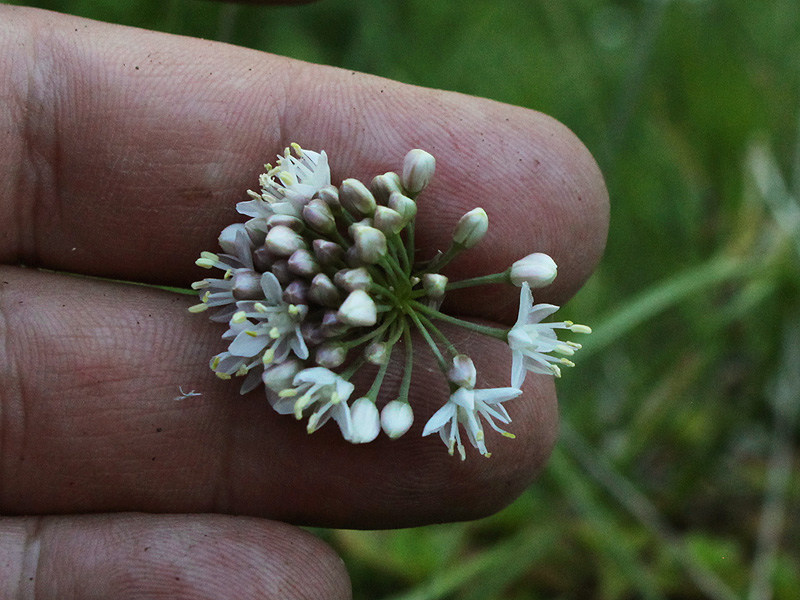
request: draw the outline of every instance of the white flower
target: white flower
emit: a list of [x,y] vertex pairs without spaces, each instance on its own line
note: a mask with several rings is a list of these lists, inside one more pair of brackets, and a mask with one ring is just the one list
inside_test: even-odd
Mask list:
[[463,424],[470,443],[486,457],[490,456],[485,444],[481,417],[494,429],[505,436],[513,438],[513,435],[499,428],[495,423],[495,419],[504,424],[510,423],[511,419],[502,403],[517,397],[523,392],[514,387],[475,390],[462,387],[451,395],[447,403],[434,414],[427,423],[423,431],[423,437],[438,431],[442,440],[446,444],[451,455],[458,449],[461,459],[465,461],[466,455],[458,426]]
[[276,277],[270,271],[261,275],[261,284],[264,295],[264,301],[237,301],[238,311],[231,318],[228,331],[221,337],[225,339],[233,339],[228,349],[233,356],[250,357],[260,356],[264,365],[283,362],[292,351],[300,359],[308,358],[309,352],[302,335],[300,325],[305,313],[297,306],[288,304],[282,300],[282,291]]
[[294,413],[297,419],[302,418],[304,411],[310,407],[317,406],[308,419],[307,430],[311,434],[332,418],[337,422],[345,439],[351,440],[353,425],[350,409],[347,402],[354,389],[354,385],[323,366],[304,369],[295,375],[292,388],[285,389],[278,394],[279,398],[272,406],[280,414]]
[[568,358],[551,356],[554,352],[569,357],[581,348],[580,344],[559,341],[555,333],[555,329],[566,329],[580,333],[590,333],[591,329],[584,325],[578,325],[569,321],[550,323],[542,323],[541,321],[556,312],[559,307],[551,304],[533,304],[533,297],[527,282],[522,282],[518,320],[508,335],[508,343],[512,353],[512,366],[511,385],[518,388],[522,385],[527,371],[543,374],[550,374],[560,378],[561,372],[559,365],[575,366]]
[[267,164],[268,171],[260,177],[261,193],[249,192],[252,200],[237,204],[237,212],[258,219],[266,219],[275,214],[284,214],[302,218],[302,209],[320,189],[330,185],[330,169],[325,151],[318,153],[302,149],[299,145],[293,144],[294,156],[287,147],[283,156],[278,156],[278,162],[274,168]]

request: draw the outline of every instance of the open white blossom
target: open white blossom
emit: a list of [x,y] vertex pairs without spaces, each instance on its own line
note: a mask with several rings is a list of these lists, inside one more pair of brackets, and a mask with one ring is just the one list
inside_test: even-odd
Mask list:
[[[560,341],[555,333],[555,329],[565,329],[581,333],[590,333],[591,329],[584,325],[577,325],[569,321],[548,323],[543,323],[542,320],[555,313],[560,307],[550,304],[534,304],[530,287],[527,282],[523,282],[521,287],[518,320],[508,334],[508,343],[512,353],[512,364],[511,385],[516,388],[521,386],[528,371],[561,377],[560,365],[573,367],[575,363],[564,357],[573,355],[581,346],[577,343]],[[550,353],[560,354],[562,356],[554,356]]]
[[354,385],[329,369],[322,367],[314,367],[301,370],[294,378],[292,386],[278,393],[279,398],[272,406],[279,414],[294,414],[297,419],[301,419],[305,410],[313,406],[315,407],[307,422],[307,429],[309,433],[316,431],[332,417],[338,424],[344,438],[350,440],[352,436],[353,426],[350,408],[347,401],[354,390]]
[[484,456],[490,456],[484,440],[484,433],[481,417],[492,427],[506,437],[514,437],[513,435],[501,429],[496,425],[495,420],[505,424],[511,423],[511,419],[502,403],[517,397],[523,393],[519,389],[512,387],[474,390],[462,387],[452,394],[447,403],[434,414],[427,423],[423,431],[423,437],[437,431],[451,454],[457,448],[461,459],[465,461],[466,455],[459,430],[459,425],[463,425],[471,444]]

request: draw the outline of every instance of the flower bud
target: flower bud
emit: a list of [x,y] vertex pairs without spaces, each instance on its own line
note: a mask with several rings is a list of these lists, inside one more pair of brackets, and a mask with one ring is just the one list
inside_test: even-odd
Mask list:
[[309,301],[309,286],[308,282],[300,279],[296,279],[285,287],[282,296],[283,300],[289,304],[300,305],[306,305]]
[[278,256],[288,257],[297,250],[306,248],[305,242],[299,234],[288,227],[284,225],[277,225],[271,229],[267,234],[265,245],[271,252]]
[[320,264],[326,266],[331,265],[342,259],[344,252],[342,248],[334,242],[317,238],[312,243],[314,254]]
[[341,288],[349,292],[359,289],[367,291],[373,281],[365,266],[353,269],[344,269],[337,272],[334,276],[334,282]]
[[374,212],[376,207],[376,202],[374,197],[367,187],[361,181],[351,178],[343,181],[340,187],[339,194],[339,199],[342,206],[355,217],[371,216]]
[[302,232],[304,228],[303,222],[299,219],[291,215],[283,214],[274,214],[267,219],[267,223],[270,228],[278,226],[284,226],[298,233]]
[[270,270],[273,264],[277,258],[275,254],[271,252],[268,248],[262,246],[255,249],[252,254],[254,266],[257,271],[264,272]]
[[249,269],[239,269],[233,274],[231,282],[232,283],[231,290],[234,299],[239,300],[255,300],[262,299],[264,293],[261,286],[261,275]]
[[244,223],[245,229],[250,238],[252,246],[256,248],[263,246],[266,236],[267,231],[269,227],[265,218],[260,217],[258,218],[253,218]]
[[308,346],[317,346],[323,342],[326,338],[320,324],[309,321],[304,321],[300,326],[301,334]]
[[368,264],[375,264],[387,253],[387,242],[384,233],[374,227],[360,226],[353,233],[354,245],[357,250],[359,258]]
[[225,227],[218,237],[218,242],[225,253],[236,256],[238,254],[237,250],[237,246],[243,243],[250,245],[250,239],[243,223],[236,223]]
[[343,364],[347,355],[347,350],[342,344],[330,343],[324,343],[317,348],[315,356],[315,360],[318,365],[330,369],[335,368]]
[[512,283],[520,288],[524,282],[527,282],[531,288],[539,288],[544,287],[553,282],[557,275],[557,266],[554,260],[548,255],[544,253],[533,253],[515,262],[510,269],[510,278]]
[[445,295],[445,289],[449,280],[446,276],[436,273],[428,273],[423,275],[422,280],[422,285],[428,297],[434,300],[442,300]]
[[381,429],[380,418],[378,410],[373,401],[366,397],[362,397],[353,402],[350,409],[352,422],[352,426],[351,435],[349,441],[353,443],[368,443],[374,440],[378,435]]
[[274,262],[271,267],[271,272],[274,274],[281,286],[285,286],[289,284],[294,280],[295,276],[289,269],[287,259],[279,259]]
[[410,193],[415,194],[420,192],[426,188],[432,179],[435,169],[435,159],[432,155],[425,151],[420,149],[413,149],[405,155],[402,177],[402,183],[404,188]]
[[465,248],[472,248],[483,238],[488,229],[488,217],[485,211],[481,208],[476,208],[463,215],[457,224],[453,236],[453,242]]
[[364,349],[364,357],[369,363],[377,365],[382,365],[388,360],[389,356],[388,347],[386,343],[382,342],[372,342]]
[[399,192],[392,192],[389,199],[388,207],[399,213],[403,218],[406,223],[410,222],[416,215],[417,209],[417,205],[415,201]]
[[375,228],[381,231],[386,235],[396,234],[400,232],[406,224],[405,219],[397,211],[379,204],[376,209],[373,219]]
[[318,198],[310,201],[307,205],[303,207],[303,217],[308,225],[315,231],[326,234],[333,232],[336,226],[334,217],[328,204]]
[[377,321],[377,308],[373,299],[363,290],[355,290],[349,294],[339,308],[337,315],[340,320],[347,325],[356,326],[373,326]]
[[319,273],[312,279],[308,294],[309,298],[314,302],[322,306],[331,307],[338,307],[341,300],[340,294],[337,288],[327,275],[323,273]]
[[[262,375],[262,379],[266,388],[276,394],[285,389],[292,387],[294,377],[302,370],[304,366],[303,362],[295,358],[289,358],[282,362],[272,365],[265,369]],[[268,398],[272,399],[269,393]]]
[[384,174],[376,176],[372,181],[370,185],[370,189],[378,203],[386,205],[392,192],[402,193],[401,181],[399,175],[394,172],[388,172]]
[[473,362],[467,355],[460,354],[453,358],[453,366],[447,373],[448,380],[462,388],[473,389],[476,383],[477,372]]
[[413,411],[409,403],[398,400],[393,400],[385,405],[381,412],[380,418],[383,431],[392,439],[397,439],[406,433],[410,428],[413,422]]
[[336,311],[326,311],[323,316],[321,326],[321,330],[324,337],[328,338],[340,335],[348,330],[349,326],[341,321]]
[[319,265],[312,253],[305,249],[301,249],[294,252],[288,259],[288,267],[291,272],[304,277],[311,277],[320,271]]
[[326,203],[331,209],[335,211],[341,208],[338,189],[334,185],[329,185],[318,190],[314,196],[315,199],[319,199]]
[[346,250],[344,260],[348,267],[353,268],[358,268],[366,265],[365,261],[363,261],[356,247],[355,246],[351,246]]

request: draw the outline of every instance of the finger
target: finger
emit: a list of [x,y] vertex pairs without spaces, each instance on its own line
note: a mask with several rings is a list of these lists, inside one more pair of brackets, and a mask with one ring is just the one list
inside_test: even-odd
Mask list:
[[[540,299],[560,301],[576,290],[593,269],[603,248],[607,226],[607,196],[598,168],[582,144],[562,125],[536,112],[458,94],[413,87],[362,74],[308,64],[225,45],[114,26],[34,10],[2,6],[0,49],[6,60],[0,64],[0,86],[5,96],[0,118],[0,135],[8,151],[0,161],[4,192],[0,193],[0,224],[7,233],[0,241],[0,259],[57,269],[133,280],[186,285],[199,276],[191,264],[201,250],[214,248],[219,229],[239,218],[232,208],[256,183],[263,164],[292,141],[329,153],[335,181],[354,176],[368,180],[380,172],[400,168],[405,152],[417,146],[437,156],[437,175],[420,200],[418,222],[421,257],[447,247],[456,219],[477,205],[484,207],[492,223],[486,240],[453,267],[456,275],[494,273],[534,250],[550,253],[560,265],[560,278]],[[514,291],[502,289],[477,305],[463,293],[464,310],[493,318],[511,318],[516,301]]]
[[[208,370],[209,357],[225,348],[220,329],[202,318],[186,318],[187,299],[157,290],[13,268],[0,269],[0,377],[4,383],[0,393],[0,514],[131,511],[158,512],[220,512],[261,516],[292,522],[332,526],[377,528],[476,518],[497,511],[524,490],[542,466],[556,438],[557,414],[551,378],[529,376],[524,395],[509,404],[515,441],[487,431],[488,460],[469,447],[466,462],[450,456],[438,436],[420,437],[425,422],[446,400],[449,393],[430,353],[421,351],[416,355],[411,392],[416,421],[411,431],[395,442],[383,436],[371,444],[353,445],[343,441],[333,421],[309,436],[303,423],[275,413],[260,390],[240,397],[233,382],[219,380]],[[485,387],[505,387],[510,374],[507,347],[497,341],[458,332],[447,332],[461,350],[473,356]],[[394,364],[380,393],[383,399],[396,397],[401,368]],[[362,395],[372,380],[355,381]],[[418,338],[414,350],[425,346]],[[187,391],[201,395],[181,397]]]
[[0,518],[0,598],[36,598],[40,600],[131,600],[141,598],[179,600],[235,600],[264,599],[343,600],[351,597],[349,580],[342,562],[327,546],[306,532],[283,524],[254,519],[217,516],[156,516],[129,514],[130,515],[32,518]]

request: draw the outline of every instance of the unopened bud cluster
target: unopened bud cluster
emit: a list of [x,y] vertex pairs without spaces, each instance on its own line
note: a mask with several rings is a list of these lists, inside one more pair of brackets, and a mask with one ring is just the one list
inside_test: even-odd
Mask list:
[[[452,282],[438,271],[462,251],[476,246],[488,231],[488,216],[482,208],[471,209],[455,225],[450,248],[425,262],[418,262],[414,241],[417,195],[428,187],[435,170],[434,156],[417,148],[406,155],[401,172],[386,172],[367,183],[351,178],[332,186],[327,155],[291,146],[260,178],[260,192],[249,191],[250,200],[237,204],[237,211],[250,219],[230,226],[219,235],[220,253],[203,252],[196,265],[219,273],[193,284],[201,299],[190,312],[210,311],[210,320],[226,323],[228,348],[211,359],[210,368],[222,379],[242,377],[241,394],[264,384],[269,402],[277,412],[305,420],[310,434],[332,418],[350,443],[372,442],[382,430],[390,438],[400,437],[411,428],[415,415],[409,400],[413,364],[412,332],[418,332],[432,350],[452,395],[428,421],[422,435],[438,432],[450,451],[466,456],[458,427],[463,427],[471,444],[488,457],[482,422],[508,437],[514,437],[496,425],[512,421],[502,403],[518,396],[526,371],[558,375],[581,345],[557,340],[555,329],[589,333],[588,327],[567,322],[541,322],[558,307],[533,304],[530,288],[548,285],[556,276],[556,264],[547,254],[537,253],[521,259],[501,273]],[[490,283],[508,283],[521,287],[520,319],[510,330],[477,325],[439,312],[447,290]],[[459,353],[436,325],[437,321],[459,325],[508,343],[512,359],[511,385],[507,388],[475,389],[478,374],[470,357]],[[399,390],[389,398],[379,392],[391,360],[405,364]],[[356,390],[350,379],[368,364],[375,376],[369,390]]]

